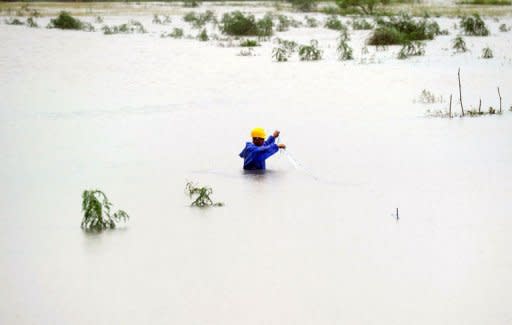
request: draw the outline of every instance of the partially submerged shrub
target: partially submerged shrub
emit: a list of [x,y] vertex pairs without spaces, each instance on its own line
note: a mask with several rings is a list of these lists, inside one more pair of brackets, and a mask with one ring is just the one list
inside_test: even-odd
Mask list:
[[101,231],[107,229],[114,229],[121,220],[125,222],[129,219],[129,215],[124,210],[119,210],[114,213],[111,213],[112,204],[101,190],[85,190],[82,195],[82,210],[84,214],[81,224],[81,228],[87,231]]
[[388,19],[380,18],[376,19],[377,27],[373,32],[368,41],[368,44],[373,45],[386,45],[407,44],[413,41],[432,40],[434,36],[439,34],[440,30],[438,24],[425,18],[421,19],[414,19],[407,14],[403,13],[395,17],[391,17]]
[[28,19],[27,17],[26,25],[29,27],[33,28],[37,28],[38,26],[38,25],[34,18],[33,17],[29,17]]
[[201,41],[208,41],[209,39],[206,29],[204,29],[198,34],[197,38]]
[[484,59],[488,59],[493,58],[493,52],[491,48],[487,47],[485,47],[482,51],[482,56],[480,56]]
[[301,61],[314,61],[321,60],[322,56],[322,52],[318,47],[318,41],[316,40],[311,40],[309,45],[300,45],[298,51],[299,57]]
[[365,19],[353,19],[352,22],[352,28],[355,30],[370,30],[374,28],[374,25],[369,22]]
[[99,16],[96,16],[95,21],[95,23],[99,23],[100,24],[104,22],[104,21],[103,17]]
[[214,191],[209,187],[199,187],[191,182],[186,183],[186,190],[191,198],[194,199],[190,206],[196,207],[200,207],[200,208],[212,206],[223,206],[223,203],[219,202],[214,203],[210,196]]
[[411,42],[404,44],[398,54],[398,59],[405,59],[411,56],[421,56],[425,54],[424,44],[422,42],[418,41],[413,41],[415,42]]
[[75,18],[68,13],[69,12],[61,11],[57,17],[58,18],[51,19],[49,24],[48,27],[51,28],[67,29],[78,30],[82,29],[83,25],[83,24],[79,19]]
[[22,21],[17,18],[12,18],[5,20],[5,23],[8,25],[24,25],[24,23]]
[[324,27],[329,29],[341,31],[340,30],[346,29],[346,26],[340,21],[336,15],[332,15],[327,18],[325,22]]
[[144,27],[140,22],[133,20],[130,21],[130,22],[116,26],[108,26],[106,25],[102,27],[102,31],[103,31],[105,35],[120,34],[141,33],[145,33],[147,32]]
[[272,18],[269,14],[257,21],[253,15],[249,14],[246,15],[239,11],[233,11],[235,12],[225,13],[221,21],[221,31],[226,34],[230,35],[241,36],[270,36],[272,33],[273,21],[272,23]]
[[339,60],[352,60],[353,58],[353,52],[352,48],[348,45],[348,39],[342,35],[343,36],[340,36],[338,40],[337,51]]
[[239,53],[236,55],[241,56],[252,56],[256,55],[254,53],[254,49],[250,47],[249,48],[245,48],[241,49]]
[[443,102],[443,97],[441,96],[437,96],[433,93],[430,91],[426,89],[423,89],[419,96],[418,101],[419,102],[423,104],[428,104],[439,103]]
[[240,42],[240,46],[243,47],[253,47],[260,46],[260,44],[255,40],[247,39]]
[[286,62],[296,50],[298,46],[297,42],[287,40],[279,39],[281,38],[277,38],[273,41],[279,45],[279,47],[273,49],[272,54],[273,59],[278,62]]
[[465,42],[462,36],[458,35],[460,36],[455,37],[452,42],[452,48],[456,51],[454,52],[461,53],[465,52],[468,50]]
[[160,36],[163,37],[170,37],[178,39],[178,38],[182,38],[184,34],[183,29],[179,28],[174,28],[172,32],[168,33],[164,33]]
[[283,46],[279,47],[273,48],[272,53],[272,57],[275,61],[280,62],[286,62],[291,56],[291,55]]
[[315,17],[311,17],[307,16],[305,18],[306,22],[306,26],[310,28],[314,28],[318,27],[318,21]]
[[502,32],[507,32],[511,30],[512,28],[512,27],[508,27],[507,25],[503,23],[504,24],[502,24],[499,26],[499,30]]
[[463,30],[465,35],[472,36],[489,36],[489,31],[486,26],[485,23],[477,13],[476,13],[471,16],[463,16],[460,21],[459,25]]

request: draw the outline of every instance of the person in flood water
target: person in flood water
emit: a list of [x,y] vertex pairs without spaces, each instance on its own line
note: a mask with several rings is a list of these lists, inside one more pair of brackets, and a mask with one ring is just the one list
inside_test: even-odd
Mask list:
[[252,142],[247,142],[245,147],[239,156],[244,159],[244,164],[243,166],[244,170],[265,170],[266,168],[265,160],[274,154],[280,149],[284,149],[287,147],[283,144],[275,144],[275,140],[281,132],[277,130],[265,140],[266,135],[263,128],[254,128],[251,132]]

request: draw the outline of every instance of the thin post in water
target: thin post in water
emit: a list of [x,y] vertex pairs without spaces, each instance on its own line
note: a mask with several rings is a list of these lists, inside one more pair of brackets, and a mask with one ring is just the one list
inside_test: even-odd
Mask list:
[[460,67],[458,70],[458,75],[459,91],[459,96],[460,104],[462,112],[462,116],[464,116],[464,111],[462,99],[461,90],[461,86],[460,71]]
[[452,94],[450,94],[449,107],[449,117],[452,118],[451,108],[452,104]]
[[502,110],[502,98],[501,96],[499,87],[497,87],[497,89],[499,97],[500,102],[499,103],[499,111],[501,114]]

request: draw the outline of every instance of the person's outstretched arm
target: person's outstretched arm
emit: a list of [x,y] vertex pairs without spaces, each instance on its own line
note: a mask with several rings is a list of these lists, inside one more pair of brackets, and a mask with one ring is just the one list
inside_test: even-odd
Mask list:
[[275,143],[275,139],[279,136],[280,132],[281,131],[275,130],[272,135],[270,135],[266,141],[265,140],[264,145],[269,145]]

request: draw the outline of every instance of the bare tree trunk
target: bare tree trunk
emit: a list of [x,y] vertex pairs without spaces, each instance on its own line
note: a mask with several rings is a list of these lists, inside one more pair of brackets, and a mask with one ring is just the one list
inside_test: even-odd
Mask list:
[[458,70],[458,74],[459,90],[459,96],[460,104],[462,112],[462,116],[464,116],[464,110],[462,101],[461,88],[460,71],[460,67]]

